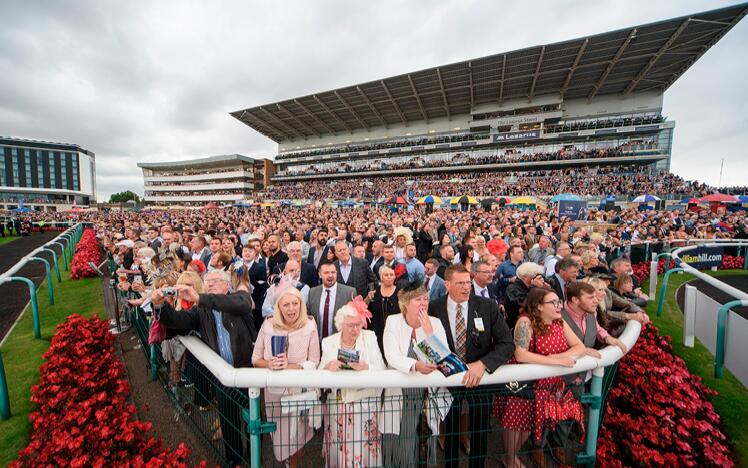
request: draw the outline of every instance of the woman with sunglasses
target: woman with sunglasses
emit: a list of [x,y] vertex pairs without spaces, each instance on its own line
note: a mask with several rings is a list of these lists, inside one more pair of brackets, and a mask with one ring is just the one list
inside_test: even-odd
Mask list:
[[[529,291],[523,308],[514,330],[514,362],[574,367],[577,358],[585,355],[585,346],[563,320],[561,314],[563,304],[555,292],[549,289],[532,287]],[[564,386],[562,377],[553,377],[534,381],[534,399],[510,396],[498,399],[494,412],[500,419],[504,428],[503,439],[506,452],[505,465],[510,468],[523,466],[518,457],[518,453],[533,430],[538,440],[545,427],[552,427],[557,420],[574,419],[582,423],[582,409],[580,404]]]

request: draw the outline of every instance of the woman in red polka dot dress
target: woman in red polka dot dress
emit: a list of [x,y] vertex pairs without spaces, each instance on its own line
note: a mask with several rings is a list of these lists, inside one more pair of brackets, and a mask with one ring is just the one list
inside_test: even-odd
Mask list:
[[[560,313],[563,304],[552,290],[540,288],[532,288],[528,294],[522,313],[514,329],[515,355],[513,361],[519,363],[530,363],[573,367],[577,357],[584,356],[585,346],[563,320]],[[523,467],[517,454],[533,430],[538,440],[542,434],[542,430],[557,421],[575,419],[582,423],[582,406],[573,396],[570,391],[566,391],[562,377],[553,377],[536,381],[534,387],[535,399],[515,397],[498,397],[493,413],[498,416],[504,428],[503,439],[506,456],[505,463],[507,467]]]

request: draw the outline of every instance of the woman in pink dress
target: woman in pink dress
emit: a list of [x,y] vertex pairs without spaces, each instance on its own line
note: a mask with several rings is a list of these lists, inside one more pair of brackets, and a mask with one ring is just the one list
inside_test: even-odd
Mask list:
[[[531,288],[514,330],[515,353],[514,362],[574,367],[577,358],[585,355],[585,346],[561,317],[562,302],[553,290],[542,288]],[[515,397],[503,397],[498,399],[494,412],[502,422],[504,447],[506,452],[505,465],[510,468],[524,467],[517,455],[533,430],[538,440],[542,434],[543,429],[561,420],[575,419],[582,425],[582,409],[580,404],[564,386],[562,377],[553,377],[534,381],[534,399]]]
[[[314,370],[320,362],[320,348],[317,327],[313,318],[307,315],[307,310],[300,292],[290,284],[281,291],[275,304],[273,316],[264,321],[259,331],[252,357],[252,363],[255,367],[273,370],[299,369]],[[281,397],[301,393],[302,389],[288,388],[266,388],[264,397],[267,419],[277,423],[277,430],[271,434],[274,454],[278,461],[284,461],[290,457],[290,467],[301,466],[303,447],[314,436],[314,431],[305,412],[282,414],[281,405]],[[286,336],[286,351],[273,356],[273,336]]]

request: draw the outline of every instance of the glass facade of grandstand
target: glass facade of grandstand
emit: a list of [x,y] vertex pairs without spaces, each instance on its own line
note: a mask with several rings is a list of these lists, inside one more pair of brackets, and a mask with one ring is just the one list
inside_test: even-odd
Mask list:
[[257,160],[241,155],[226,155],[168,163],[139,163],[144,179],[144,198],[147,203],[157,205],[175,205],[196,206],[211,203],[229,204],[239,202],[251,197],[257,190],[261,190],[265,184],[266,160]]
[[67,205],[87,205],[95,201],[95,158],[94,154],[75,145],[0,137],[0,209],[15,209],[21,204],[30,208],[45,210],[55,210],[63,208]]

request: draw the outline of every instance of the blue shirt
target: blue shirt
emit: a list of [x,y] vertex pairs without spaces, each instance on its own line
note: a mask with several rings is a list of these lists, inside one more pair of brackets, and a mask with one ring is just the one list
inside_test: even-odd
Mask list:
[[516,275],[517,265],[513,264],[510,260],[506,260],[501,264],[497,270],[495,277],[499,282],[504,290],[510,283],[510,279]]
[[222,313],[216,310],[212,310],[212,311],[216,325],[216,332],[220,356],[229,364],[233,366],[234,360],[231,348],[231,342],[229,333],[223,325],[222,320]]
[[406,269],[408,276],[409,280],[414,281],[419,275],[422,279],[425,275],[425,269],[423,264],[416,258],[413,258],[405,262]]

